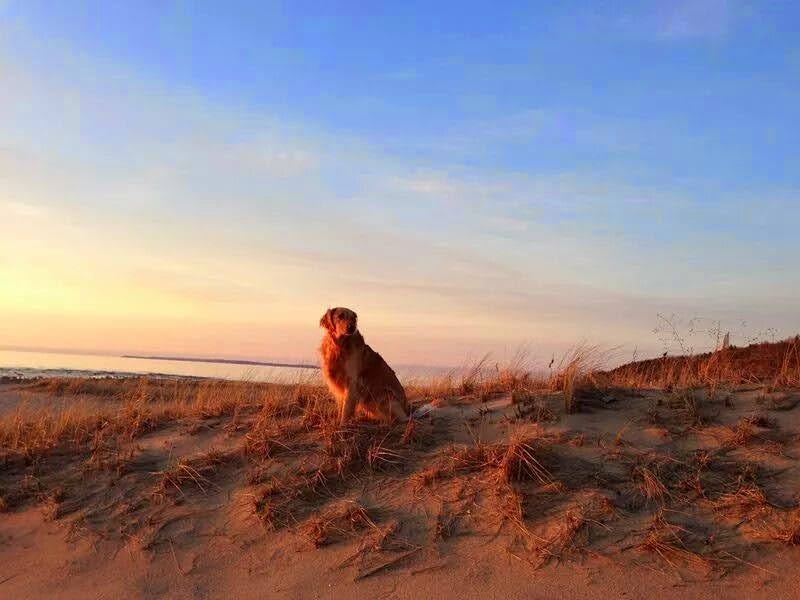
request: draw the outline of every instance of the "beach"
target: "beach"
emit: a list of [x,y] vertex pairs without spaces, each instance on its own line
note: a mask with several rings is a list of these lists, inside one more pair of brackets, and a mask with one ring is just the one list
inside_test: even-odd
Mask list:
[[[794,386],[735,382],[667,389],[641,383],[624,387],[587,379],[546,383],[509,369],[406,386],[413,403],[434,407],[423,418],[392,427],[361,421],[342,428],[332,421],[332,401],[318,385],[147,378],[58,378],[10,381],[0,385],[2,460],[0,531],[0,589],[7,597],[273,597],[277,598],[472,597],[548,598],[627,597],[767,598],[796,596],[800,582],[794,566],[800,557],[799,473],[795,460],[800,447],[800,391]],[[632,379],[633,367],[606,376]]]

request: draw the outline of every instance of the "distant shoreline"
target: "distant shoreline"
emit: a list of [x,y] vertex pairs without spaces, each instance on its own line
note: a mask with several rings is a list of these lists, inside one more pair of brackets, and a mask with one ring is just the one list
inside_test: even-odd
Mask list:
[[170,361],[212,363],[275,367],[297,368],[304,369],[313,369],[318,370],[320,366],[300,363],[293,364],[291,363],[267,362],[248,360],[227,359],[219,358],[198,358],[182,357],[160,356],[132,355],[121,355],[124,358]]

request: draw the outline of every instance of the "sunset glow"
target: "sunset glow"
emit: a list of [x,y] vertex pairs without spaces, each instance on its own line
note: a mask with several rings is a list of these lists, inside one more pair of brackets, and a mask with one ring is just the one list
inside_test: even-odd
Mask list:
[[468,353],[503,355],[526,343],[540,359],[582,340],[648,353],[661,352],[654,330],[658,313],[718,320],[742,340],[770,327],[788,335],[800,329],[796,300],[800,290],[797,125],[800,118],[797,39],[777,9],[746,13],[737,2],[718,2],[689,25],[679,10],[640,5],[624,19],[599,9],[568,19],[555,7],[543,14],[509,8],[489,19],[462,16],[457,8],[439,5],[426,30],[413,29],[400,3],[392,12],[356,6],[313,16],[294,3],[188,10],[183,4],[131,3],[125,10],[101,3],[91,12],[40,2],[1,2],[0,12],[0,269],[0,346],[313,360],[319,315],[329,306],[346,305],[358,310],[364,333],[392,360],[407,364],[458,364]]

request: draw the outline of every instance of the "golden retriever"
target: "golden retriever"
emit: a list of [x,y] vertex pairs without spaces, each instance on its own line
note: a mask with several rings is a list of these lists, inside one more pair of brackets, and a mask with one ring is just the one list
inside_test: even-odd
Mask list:
[[369,418],[386,422],[403,421],[408,419],[409,412],[406,394],[395,373],[378,353],[366,344],[363,337],[357,328],[357,314],[348,308],[338,307],[327,310],[320,320],[320,326],[326,330],[320,349],[322,374],[331,392],[337,401],[340,423],[344,424],[354,416],[356,410]]

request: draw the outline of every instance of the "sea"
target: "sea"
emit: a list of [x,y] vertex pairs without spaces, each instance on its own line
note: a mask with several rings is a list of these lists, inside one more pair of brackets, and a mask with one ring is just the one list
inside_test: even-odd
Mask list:
[[[182,358],[178,360],[166,358],[121,356],[98,354],[34,351],[24,350],[0,350],[0,377],[17,377],[24,378],[47,377],[118,377],[139,375],[204,378],[274,382],[274,383],[321,382],[320,370],[314,365],[301,366],[278,364],[242,364],[225,360]],[[446,373],[448,369],[436,367],[398,366],[394,369],[402,381],[422,380]]]

